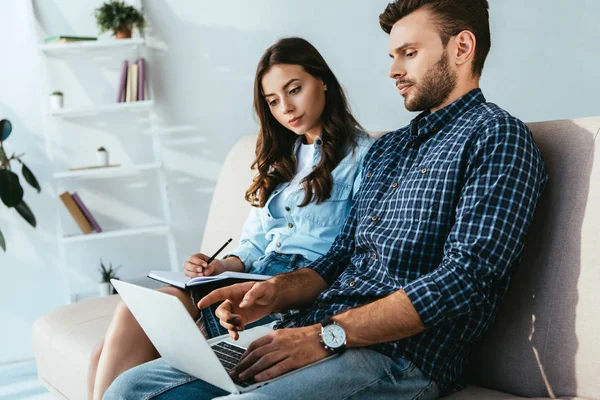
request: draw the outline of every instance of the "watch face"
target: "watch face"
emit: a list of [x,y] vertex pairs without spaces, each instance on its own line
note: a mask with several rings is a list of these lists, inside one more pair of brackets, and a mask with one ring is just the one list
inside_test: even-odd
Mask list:
[[345,344],[346,340],[346,334],[343,328],[336,324],[330,324],[323,328],[322,336],[322,340],[324,344],[328,347],[332,349],[336,349],[341,347]]

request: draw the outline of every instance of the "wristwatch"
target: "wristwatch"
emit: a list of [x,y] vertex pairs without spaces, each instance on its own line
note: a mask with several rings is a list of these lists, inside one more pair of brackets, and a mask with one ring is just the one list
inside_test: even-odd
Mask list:
[[338,324],[330,317],[325,317],[321,322],[321,328],[320,341],[323,346],[328,350],[334,353],[341,353],[346,347],[346,333],[343,327]]

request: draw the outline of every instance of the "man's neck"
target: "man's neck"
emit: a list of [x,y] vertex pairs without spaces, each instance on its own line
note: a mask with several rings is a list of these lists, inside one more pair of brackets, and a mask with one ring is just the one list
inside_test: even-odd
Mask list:
[[478,79],[474,80],[470,80],[463,83],[459,83],[450,94],[446,100],[442,104],[429,110],[433,113],[451,104],[471,91],[475,89],[479,88],[479,80]]

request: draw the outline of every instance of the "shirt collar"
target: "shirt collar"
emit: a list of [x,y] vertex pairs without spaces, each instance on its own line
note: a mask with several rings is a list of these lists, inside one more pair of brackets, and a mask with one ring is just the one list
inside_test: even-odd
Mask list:
[[475,88],[449,105],[433,113],[428,110],[421,113],[410,122],[410,134],[414,137],[436,133],[442,129],[453,120],[472,108],[482,103],[487,102],[480,88]]

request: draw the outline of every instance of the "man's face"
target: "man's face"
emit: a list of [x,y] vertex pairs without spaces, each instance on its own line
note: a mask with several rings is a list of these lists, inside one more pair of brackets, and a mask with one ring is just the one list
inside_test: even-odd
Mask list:
[[390,77],[395,80],[400,93],[405,99],[405,108],[410,111],[420,111],[437,108],[444,103],[456,86],[458,77],[457,73],[452,67],[448,53],[443,45],[436,26],[429,11],[421,9],[403,18],[394,24],[390,33],[390,55],[393,59],[392,65],[390,69]]

